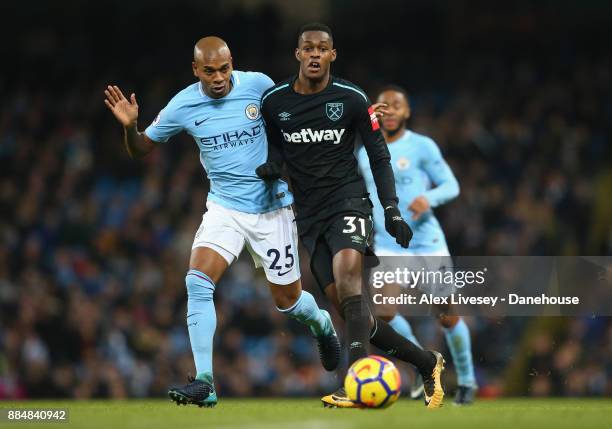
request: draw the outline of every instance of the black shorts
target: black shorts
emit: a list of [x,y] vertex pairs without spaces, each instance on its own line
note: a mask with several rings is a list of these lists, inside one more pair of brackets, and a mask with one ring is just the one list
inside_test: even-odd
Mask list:
[[372,218],[371,203],[368,198],[349,198],[324,209],[317,216],[316,220],[309,220],[306,231],[300,231],[300,225],[305,228],[304,223],[298,222],[298,230],[303,244],[310,255],[310,264],[311,270],[319,286],[323,290],[330,284],[334,282],[333,269],[333,256],[339,251],[345,249],[354,249],[363,254],[373,254],[369,246],[372,235],[373,223]]

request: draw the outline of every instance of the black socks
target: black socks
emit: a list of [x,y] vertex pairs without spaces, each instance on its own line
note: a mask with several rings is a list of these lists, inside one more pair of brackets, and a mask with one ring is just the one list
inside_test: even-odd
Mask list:
[[344,315],[346,330],[346,340],[348,351],[348,365],[352,365],[355,361],[368,355],[368,345],[370,341],[369,337],[370,315],[369,310],[361,295],[356,295],[344,299],[341,304],[342,310]]
[[369,342],[389,355],[414,365],[421,373],[426,375],[432,371],[436,361],[435,356],[430,352],[422,349],[396,332],[388,323],[381,319],[375,318]]
[[414,365],[422,374],[427,375],[432,371],[436,361],[435,356],[430,352],[422,349],[399,334],[385,321],[374,317],[374,325],[369,336],[370,313],[362,295],[355,295],[344,299],[341,304],[346,326],[346,340],[348,351],[348,365],[352,365],[355,361],[368,355],[368,342],[377,347],[387,354]]

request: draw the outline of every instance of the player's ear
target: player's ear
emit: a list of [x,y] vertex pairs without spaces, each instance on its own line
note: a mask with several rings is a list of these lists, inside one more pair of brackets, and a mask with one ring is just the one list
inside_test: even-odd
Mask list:
[[336,49],[331,49],[331,62],[334,62],[336,60],[337,54]]
[[192,64],[192,70],[195,77],[198,77],[197,72],[197,66],[195,61],[193,61]]
[[300,50],[299,47],[295,49],[295,56],[299,63],[300,62],[301,62]]

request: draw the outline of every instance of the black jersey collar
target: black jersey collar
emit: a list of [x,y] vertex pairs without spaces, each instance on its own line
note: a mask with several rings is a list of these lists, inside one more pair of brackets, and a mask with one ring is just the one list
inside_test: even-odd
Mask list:
[[295,83],[298,78],[298,75],[295,75],[291,78],[290,83],[290,90],[293,94],[304,97],[307,97],[319,95],[325,93],[332,85],[335,78],[331,73],[329,78],[328,83],[324,89],[316,93],[310,94],[302,94],[295,91],[294,86]]

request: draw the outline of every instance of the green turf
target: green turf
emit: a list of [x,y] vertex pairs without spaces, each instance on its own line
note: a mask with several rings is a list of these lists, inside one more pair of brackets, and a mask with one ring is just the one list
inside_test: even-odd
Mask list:
[[[564,429],[612,428],[612,400],[546,399],[516,399],[480,401],[473,406],[461,408],[451,406],[449,402],[440,410],[426,410],[421,403],[403,399],[386,410],[324,409],[317,398],[293,400],[262,399],[254,400],[223,399],[215,409],[201,409],[194,406],[177,406],[166,400],[84,401],[54,401],[0,402],[0,408],[23,407],[65,407],[69,409],[69,424],[53,424],[51,427],[150,429],[158,428],[179,429],[199,428],[302,429],[403,428],[454,429],[471,428],[501,429],[544,428]],[[0,428],[39,427],[49,427],[49,424],[14,424],[0,421]]]

